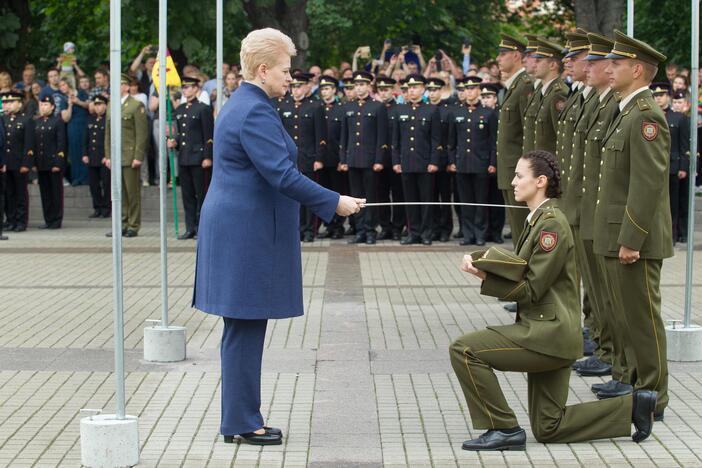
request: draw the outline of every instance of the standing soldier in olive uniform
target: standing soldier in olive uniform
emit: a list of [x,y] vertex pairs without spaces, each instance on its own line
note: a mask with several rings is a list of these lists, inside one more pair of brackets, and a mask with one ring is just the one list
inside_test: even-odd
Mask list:
[[[143,104],[129,95],[129,77],[122,73],[120,87],[120,93],[122,117],[122,158],[121,162],[122,170],[122,229],[124,237],[136,237],[140,228],[141,220],[141,184],[139,180],[140,170],[148,144],[148,121]],[[107,168],[111,168],[111,153],[110,116],[108,113],[105,135],[105,156]],[[107,237],[111,237],[112,233],[107,233]]]
[[[360,198],[366,198],[368,203],[377,202],[378,177],[384,168],[383,163],[388,146],[387,135],[388,119],[385,105],[370,98],[370,93],[373,75],[364,71],[356,71],[353,76],[356,100],[346,105],[342,128],[340,162],[342,171],[348,172],[351,192]],[[376,208],[367,208],[356,215],[356,236],[349,243],[365,243],[371,245],[376,243],[378,216]]]
[[[463,80],[465,100],[464,104],[454,109],[451,115],[448,140],[449,170],[456,175],[457,188],[462,202],[467,203],[484,204],[488,202],[490,168],[496,168],[497,115],[494,110],[485,107],[480,103],[481,77],[468,77]],[[485,245],[488,229],[487,206],[463,206],[460,221],[464,238],[459,245]]]
[[34,142],[34,122],[31,116],[20,115],[23,96],[21,92],[11,91],[3,96],[3,119],[6,133],[4,158],[6,183],[5,191],[6,197],[6,213],[7,221],[4,226],[8,231],[22,232],[26,230],[28,219],[28,173],[33,164]]
[[[518,205],[514,198],[511,182],[517,162],[522,154],[524,130],[523,122],[529,100],[534,92],[533,82],[522,65],[526,47],[522,41],[507,34],[502,34],[497,60],[502,76],[502,82],[506,91],[499,113],[496,155],[497,153],[497,179],[498,187],[502,192],[505,204],[511,206]],[[527,210],[520,208],[506,208],[511,230],[513,243],[515,244],[524,226]]]
[[[283,125],[297,146],[297,166],[304,175],[313,180],[318,181],[320,172],[324,167],[324,162],[326,150],[326,125],[324,119],[324,111],[318,100],[314,100],[306,96],[309,82],[309,74],[303,73],[295,73],[291,85],[292,100],[280,104],[279,112]],[[318,228],[318,222],[312,211],[305,206],[301,206],[300,215],[300,234],[302,242],[313,242]]]
[[611,59],[608,70],[612,87],[621,97],[618,108],[619,112],[610,125],[603,142],[600,190],[595,211],[594,253],[605,257],[607,280],[613,289],[615,302],[613,312],[624,317],[634,360],[636,379],[633,390],[645,389],[658,391],[656,410],[657,417],[661,419],[668,402],[668,377],[665,328],[661,316],[660,276],[663,259],[673,255],[668,186],[668,174],[670,162],[670,134],[665,116],[653,99],[649,86],[665,56],[645,43],[615,30],[615,44],[607,58]]
[[[326,129],[327,150],[325,154],[324,167],[320,172],[320,183],[325,187],[339,193],[348,193],[348,184],[343,175],[339,170],[339,154],[342,122],[343,118],[343,107],[336,95],[338,83],[337,79],[324,75],[320,77],[319,92]],[[331,222],[326,225],[326,231],[317,237],[321,238],[342,239],[344,234],[344,218],[335,214]]]
[[[378,202],[404,202],[401,176],[393,171],[391,149],[388,144],[383,164],[384,168],[380,175]],[[403,206],[387,207],[379,208],[379,220],[381,228],[379,239],[387,239],[400,240],[400,236],[406,221],[405,211]],[[386,107],[388,115],[388,133],[387,142],[391,141],[395,124],[397,103],[394,98],[393,91],[397,81],[387,77],[378,77],[376,81],[377,95],[379,99]]]
[[[441,119],[439,110],[435,105],[422,103],[426,80],[422,75],[412,74],[407,77],[408,91],[410,103],[398,106],[392,147],[393,155],[393,168],[395,172],[402,175],[403,191],[407,202],[435,202],[434,191],[435,175],[438,169],[441,146]],[[418,244],[431,245],[433,232],[432,228],[433,213],[429,205],[406,207],[409,227],[409,235],[401,241],[402,245]]]
[[[559,114],[564,109],[568,91],[568,87],[560,77],[562,69],[561,57],[562,47],[554,43],[539,39],[537,49],[534,55],[536,59],[536,67],[535,76],[543,81],[540,90],[541,97],[538,103],[538,110],[536,114],[534,149],[547,151],[556,154],[556,142]],[[527,112],[527,120],[532,116]]]
[[673,244],[680,241],[686,240],[687,233],[688,182],[688,178],[690,158],[690,127],[689,120],[686,115],[672,110],[670,106],[670,83],[654,83],[651,88],[655,101],[664,112],[670,130],[671,140],[670,156],[669,185],[670,206],[672,225],[672,240]]
[[[504,242],[502,233],[505,223],[505,208],[501,206],[492,206],[487,208],[488,218],[488,228],[486,241],[501,244]],[[497,169],[497,165],[495,161],[488,169],[488,194],[487,203],[493,205],[500,205],[504,204],[504,198],[498,186]],[[497,103],[498,99],[498,92],[501,88],[497,85],[492,83],[486,83],[481,85],[480,99],[483,106],[494,110],[496,118],[500,108]]]
[[[609,76],[606,72],[609,61],[606,57],[612,49],[614,42],[599,34],[587,33],[590,44],[587,71],[589,85],[595,88],[597,95],[596,107],[588,118],[584,139],[583,165],[581,183],[577,178],[576,162],[579,152],[574,155],[574,169],[571,175],[572,186],[566,201],[566,207],[577,202],[577,191],[581,192],[579,204],[580,219],[578,232],[586,261],[582,268],[584,272],[583,279],[591,281],[591,300],[593,305],[599,309],[598,316],[600,322],[599,339],[600,347],[595,354],[574,364],[574,368],[580,375],[606,375],[611,372],[613,378],[605,384],[593,384],[592,389],[599,398],[619,396],[631,393],[631,368],[627,361],[627,356],[631,356],[629,363],[634,361],[624,332],[626,328],[624,317],[616,313],[613,304],[611,284],[607,281],[604,258],[594,254],[593,248],[594,230],[594,216],[599,191],[600,173],[603,164],[602,157],[603,139],[618,107],[614,91],[609,86]],[[611,348],[611,359],[607,359],[607,352]],[[575,131],[581,132],[580,122]],[[576,143],[582,137],[576,136]]]
[[[428,91],[429,102],[438,107],[441,125],[441,145],[442,149],[439,154],[438,170],[435,177],[434,199],[441,202],[452,202],[452,196],[455,185],[454,174],[448,171],[448,155],[445,150],[448,137],[448,130],[452,112],[460,102],[451,97],[442,100],[442,93],[446,84],[441,78],[428,78],[426,87]],[[433,207],[433,232],[432,239],[446,242],[450,239],[453,229],[453,213],[450,205]]]
[[515,254],[491,250],[465,255],[461,269],[482,279],[480,294],[519,301],[517,321],[510,325],[493,326],[461,336],[450,347],[451,363],[465,396],[473,427],[488,430],[477,438],[465,441],[462,448],[473,451],[494,450],[525,450],[526,434],[506,400],[493,369],[528,373],[528,413],[533,433],[537,441],[544,443],[568,443],[630,435],[632,421],[637,429],[631,438],[638,443],[650,436],[653,425],[652,413],[656,403],[656,391],[638,390],[633,394],[614,399],[589,402],[567,406],[571,364],[581,353],[580,301],[573,240],[568,222],[553,199],[559,196],[559,172],[555,157],[550,153],[538,150],[525,154],[518,163],[513,182],[517,199],[526,202],[530,210],[525,228],[518,242]]
[[102,95],[97,95],[93,100],[94,114],[90,115],[88,119],[83,148],[83,161],[88,167],[88,178],[94,211],[88,218],[110,217],[111,204],[110,199],[110,172],[105,166],[105,145],[106,113],[108,98]]
[[167,147],[177,149],[178,153],[179,175],[183,205],[185,214],[186,231],[177,238],[180,240],[196,238],[199,222],[200,212],[205,195],[206,179],[206,171],[212,167],[213,137],[213,111],[211,107],[199,101],[198,96],[200,92],[199,79],[192,77],[183,77],[182,82],[182,89],[186,102],[179,105],[175,112],[176,130],[175,139],[169,139]]
[[[536,66],[537,68],[537,59],[535,54],[538,47],[538,42],[541,37],[536,35],[526,34],[528,41],[525,51],[526,55],[524,62],[526,66],[526,71],[532,81],[533,92],[529,96],[524,109],[523,118],[521,122],[523,129],[523,142],[520,154],[524,154],[535,149],[536,127],[536,120],[540,102],[543,96],[541,92],[541,88],[543,84],[543,80],[537,77]],[[513,243],[518,237],[513,234]]]
[[39,107],[39,116],[35,123],[35,146],[34,161],[38,174],[38,180],[42,205],[43,215],[45,223],[38,228],[42,229],[58,229],[62,226],[63,212],[63,172],[65,168],[66,136],[66,126],[60,115],[54,116],[55,104],[53,98],[47,95],[40,100]]

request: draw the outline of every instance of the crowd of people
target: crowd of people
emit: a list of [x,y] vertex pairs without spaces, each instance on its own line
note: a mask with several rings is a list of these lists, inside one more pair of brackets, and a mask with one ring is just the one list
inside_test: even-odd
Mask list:
[[[333,189],[350,192],[374,202],[461,202],[464,206],[399,205],[370,209],[347,220],[338,218],[324,226],[303,208],[301,215],[300,240],[311,243],[315,238],[353,236],[350,242],[374,244],[378,238],[399,240],[404,244],[445,242],[454,236],[463,245],[491,242],[502,243],[506,209],[499,206],[510,174],[499,174],[496,158],[497,124],[507,89],[498,58],[479,65],[471,61],[471,44],[463,44],[459,62],[440,49],[427,60],[419,44],[398,45],[386,39],[379,54],[371,58],[369,46],[358,47],[351,61],[324,68],[317,65],[295,70],[289,94],[275,103],[288,132],[300,143],[299,168],[307,175]],[[89,184],[94,208],[91,217],[110,217],[109,171],[104,143],[109,98],[109,71],[102,66],[89,75],[78,65],[74,45],[68,42],[43,81],[32,63],[24,67],[21,80],[14,83],[9,73],[0,71],[0,89],[6,146],[3,186],[4,229],[20,232],[28,227],[27,183],[40,185],[46,229],[61,228],[63,186]],[[192,125],[192,116],[199,127],[179,134],[177,124],[169,129],[168,147],[176,150],[178,183],[181,187],[186,215],[186,238],[196,238],[198,214],[211,174],[211,146],[217,82],[194,65],[186,64],[180,71],[185,80],[181,89],[171,89],[170,98],[175,123]],[[148,128],[126,129],[141,141],[127,157],[136,172],[125,188],[132,194],[132,224],[124,223],[129,235],[138,235],[139,186],[159,184],[158,94],[151,78],[157,49],[149,44],[142,49],[123,76],[123,101],[128,96]],[[668,63],[666,69],[667,83],[659,84],[666,92],[660,101],[679,121],[674,125],[683,132],[691,109],[689,70]],[[670,182],[675,241],[686,241],[687,197],[687,173],[682,165]],[[237,64],[223,64],[223,100],[227,100],[243,81]],[[558,74],[568,88],[574,81],[568,65]],[[412,125],[414,118],[423,121],[421,126]],[[688,141],[684,132],[679,141]]]

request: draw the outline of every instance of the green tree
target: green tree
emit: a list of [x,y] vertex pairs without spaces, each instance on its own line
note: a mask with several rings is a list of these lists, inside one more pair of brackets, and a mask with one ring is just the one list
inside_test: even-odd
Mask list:
[[675,63],[681,66],[690,67],[691,59],[691,7],[690,2],[664,2],[649,0],[637,0],[635,4],[634,17],[634,34],[637,39],[641,39],[667,56],[667,62]]

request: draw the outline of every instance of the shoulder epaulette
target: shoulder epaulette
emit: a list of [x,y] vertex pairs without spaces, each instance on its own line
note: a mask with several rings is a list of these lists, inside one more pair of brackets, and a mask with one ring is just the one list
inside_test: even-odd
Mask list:
[[649,103],[645,98],[641,98],[637,99],[637,104],[640,110],[642,110],[642,111],[651,109],[651,107]]

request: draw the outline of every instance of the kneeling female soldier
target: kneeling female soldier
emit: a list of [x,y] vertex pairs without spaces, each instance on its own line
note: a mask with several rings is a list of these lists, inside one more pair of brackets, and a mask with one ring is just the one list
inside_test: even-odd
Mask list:
[[560,173],[554,155],[544,151],[532,151],[522,156],[518,163],[512,183],[516,201],[525,202],[530,210],[525,227],[516,245],[515,254],[527,263],[521,281],[514,281],[477,269],[470,254],[464,257],[462,270],[483,279],[480,293],[519,303],[516,323],[504,326],[495,326],[459,337],[450,347],[451,362],[465,396],[474,428],[488,430],[478,438],[464,442],[463,450],[525,450],[526,436],[501,390],[494,370],[524,372],[528,373],[528,410],[533,433],[537,441],[565,443],[630,435],[632,421],[636,429],[631,438],[638,443],[650,435],[656,399],[656,391],[640,390],[623,397],[566,406],[572,362],[582,355],[581,313],[573,238],[567,220],[554,200],[560,196]]

